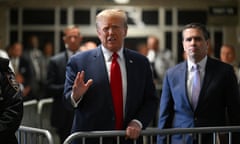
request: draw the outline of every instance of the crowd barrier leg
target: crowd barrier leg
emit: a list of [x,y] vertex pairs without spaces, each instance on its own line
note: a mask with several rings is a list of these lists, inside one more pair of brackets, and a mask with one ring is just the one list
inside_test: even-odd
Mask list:
[[48,130],[36,128],[24,126],[21,125],[16,133],[16,134],[19,144],[54,144],[52,135]]

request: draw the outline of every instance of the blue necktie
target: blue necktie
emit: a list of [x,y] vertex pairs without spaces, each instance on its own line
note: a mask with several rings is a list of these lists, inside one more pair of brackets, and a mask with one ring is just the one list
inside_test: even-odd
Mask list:
[[192,105],[195,110],[198,102],[198,100],[201,88],[200,80],[200,76],[199,65],[194,65],[192,68],[193,75],[192,86]]

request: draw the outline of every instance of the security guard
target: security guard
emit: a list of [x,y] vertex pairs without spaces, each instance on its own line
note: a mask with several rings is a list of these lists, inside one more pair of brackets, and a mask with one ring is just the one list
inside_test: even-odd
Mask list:
[[16,82],[14,72],[9,68],[8,63],[9,65],[9,61],[8,59],[0,58],[0,143],[9,144],[16,144],[18,143],[16,138],[15,133],[18,129],[21,123],[22,118],[23,114],[23,104],[22,95],[19,84]]

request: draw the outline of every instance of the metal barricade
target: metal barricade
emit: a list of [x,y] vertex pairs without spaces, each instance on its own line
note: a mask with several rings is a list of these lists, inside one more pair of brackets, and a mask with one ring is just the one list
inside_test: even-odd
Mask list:
[[21,125],[32,127],[39,127],[39,116],[37,112],[39,111],[37,111],[38,107],[37,108],[38,104],[38,101],[36,100],[28,100],[30,101],[26,101],[22,104],[24,105],[23,109],[24,111],[22,120]]
[[[189,128],[177,128],[167,129],[149,128],[145,130],[142,131],[140,137],[143,137],[144,144],[155,144],[156,142],[156,136],[159,135],[166,136],[167,138],[167,144],[169,144],[171,135],[178,134],[182,135],[183,137],[182,144],[186,144],[185,140],[184,139],[185,135],[189,134],[193,135],[193,134],[197,136],[198,138],[198,142],[199,144],[203,144],[201,140],[202,138],[201,139],[202,134],[212,134],[213,138],[213,144],[217,144],[219,143],[218,139],[219,134],[223,134],[228,136],[228,144],[232,144],[232,133],[235,132],[240,132],[240,126],[230,126],[228,127],[209,127]],[[86,139],[97,138],[99,139],[99,144],[104,144],[103,141],[104,138],[108,138],[115,137],[117,141],[116,142],[115,144],[120,144],[120,139],[125,136],[125,131],[91,131],[87,132],[76,132],[67,137],[65,141],[64,140],[64,144],[70,144],[73,140],[80,139],[82,143],[82,144],[86,144]],[[136,143],[137,139],[132,143],[136,144],[137,142]]]
[[20,126],[17,132],[16,133],[16,134],[19,144],[54,144],[53,142],[53,138],[51,134],[48,130],[36,128],[23,126]]
[[39,118],[39,127],[45,129],[52,129],[50,122],[50,117],[52,108],[53,98],[46,98],[44,99],[40,99],[37,106],[38,108],[37,107]]
[[53,98],[43,98],[45,99],[40,99],[38,102],[38,110],[39,124],[39,128],[49,130],[53,136],[53,137],[55,144],[59,144],[60,143],[60,139],[57,133],[55,128],[51,125],[51,114],[52,110]]

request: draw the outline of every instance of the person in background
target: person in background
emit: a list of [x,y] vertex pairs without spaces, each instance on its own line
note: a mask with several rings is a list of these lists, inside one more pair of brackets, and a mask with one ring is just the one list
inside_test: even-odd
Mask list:
[[18,42],[14,42],[9,49],[9,54],[11,63],[12,63],[15,74],[16,81],[20,84],[22,92],[23,100],[26,101],[34,99],[36,99],[32,93],[32,91],[31,80],[33,76],[29,61],[23,57],[22,52],[23,54],[23,47],[22,43]]
[[96,48],[97,46],[97,44],[93,41],[88,41],[84,43],[80,48],[80,52],[83,51],[84,51]]
[[147,56],[148,52],[148,49],[146,43],[139,43],[136,47],[136,51],[145,56]]
[[240,74],[238,66],[236,59],[236,54],[235,47],[231,45],[227,44],[223,44],[220,49],[220,59],[221,61],[231,65],[234,67],[235,73],[238,79],[239,82],[240,79]]
[[41,88],[41,61],[43,57],[42,56],[42,51],[40,50],[39,41],[39,37],[36,35],[31,35],[28,40],[28,42],[24,49],[23,53],[23,57],[25,57],[30,64],[30,65],[32,72],[33,76],[31,80],[32,95],[37,99],[39,99],[43,96],[41,95],[43,90]]
[[69,59],[72,55],[78,51],[82,40],[82,36],[78,27],[74,25],[69,25],[64,29],[63,34],[63,39],[66,49],[66,50],[53,56],[50,60],[48,65],[47,72],[47,85],[48,89],[47,91],[48,93],[47,97],[53,97],[53,101],[51,117],[51,123],[54,128],[56,128],[56,132],[57,132],[60,138],[61,143],[63,143],[66,138],[70,133],[71,128],[72,124],[73,114],[73,110],[69,110],[64,107],[63,100],[63,96],[65,77],[66,66]]
[[164,49],[160,49],[159,44],[160,46],[158,38],[155,36],[148,36],[147,41],[148,53],[147,57],[149,60],[152,66],[154,78],[155,79],[155,83],[161,90],[162,81],[167,69],[175,65],[175,64],[172,53],[170,50]]
[[217,58],[215,56],[214,50],[214,47],[212,43],[210,42],[208,47],[208,51],[207,52],[209,57],[213,58]]
[[41,86],[42,92],[41,92],[43,97],[40,98],[47,98],[45,97],[49,96],[47,90],[47,69],[50,59],[54,54],[54,47],[52,42],[48,41],[44,43],[43,48],[43,53],[41,63]]
[[[207,50],[209,43],[209,35],[205,26],[199,23],[192,23],[185,25],[182,31],[182,44],[187,56],[187,60],[178,64],[167,71],[164,80],[160,104],[158,128],[162,129],[171,128],[188,128],[201,127],[228,126],[240,125],[240,117],[239,113],[240,105],[240,100],[237,79],[232,66],[229,65],[207,55]],[[198,142],[199,136],[192,134],[188,134],[184,135],[180,134],[170,136],[170,144],[177,144],[181,143],[190,144],[199,144]],[[201,140],[202,144],[213,144],[213,134],[201,134]],[[157,140],[157,144],[166,144],[167,136],[159,135]],[[234,144],[240,144],[239,133],[233,133],[232,142]],[[195,66],[197,69],[197,79],[195,82],[194,75]],[[226,114],[226,109],[227,111],[227,117]]]
[[[145,129],[153,118],[158,108],[158,99],[153,81],[152,73],[148,59],[135,51],[124,48],[124,40],[127,35],[127,30],[128,30],[126,13],[122,10],[116,9],[106,9],[97,14],[96,21],[96,26],[98,37],[102,43],[95,49],[79,53],[70,58],[66,70],[66,77],[64,93],[64,100],[67,107],[71,109],[75,109],[74,122],[73,121],[72,133],[80,131],[111,130],[126,130],[126,138],[121,139],[121,144],[129,144],[133,143],[133,139],[137,139],[140,134],[142,129]],[[103,139],[103,144],[111,144],[116,143],[116,138]],[[98,143],[93,139],[87,139],[85,144],[93,144]],[[82,142],[77,140],[73,142],[79,144]],[[137,141],[138,144],[143,140],[139,139]],[[114,75],[117,71],[118,77]],[[117,69],[114,73],[115,67]]]
[[22,95],[19,84],[17,82],[15,78],[14,72],[9,68],[9,60],[4,58],[0,58],[0,92],[1,90],[0,97],[0,137],[1,143],[8,144],[18,144],[15,134],[19,127],[20,126],[23,115],[23,102]]

